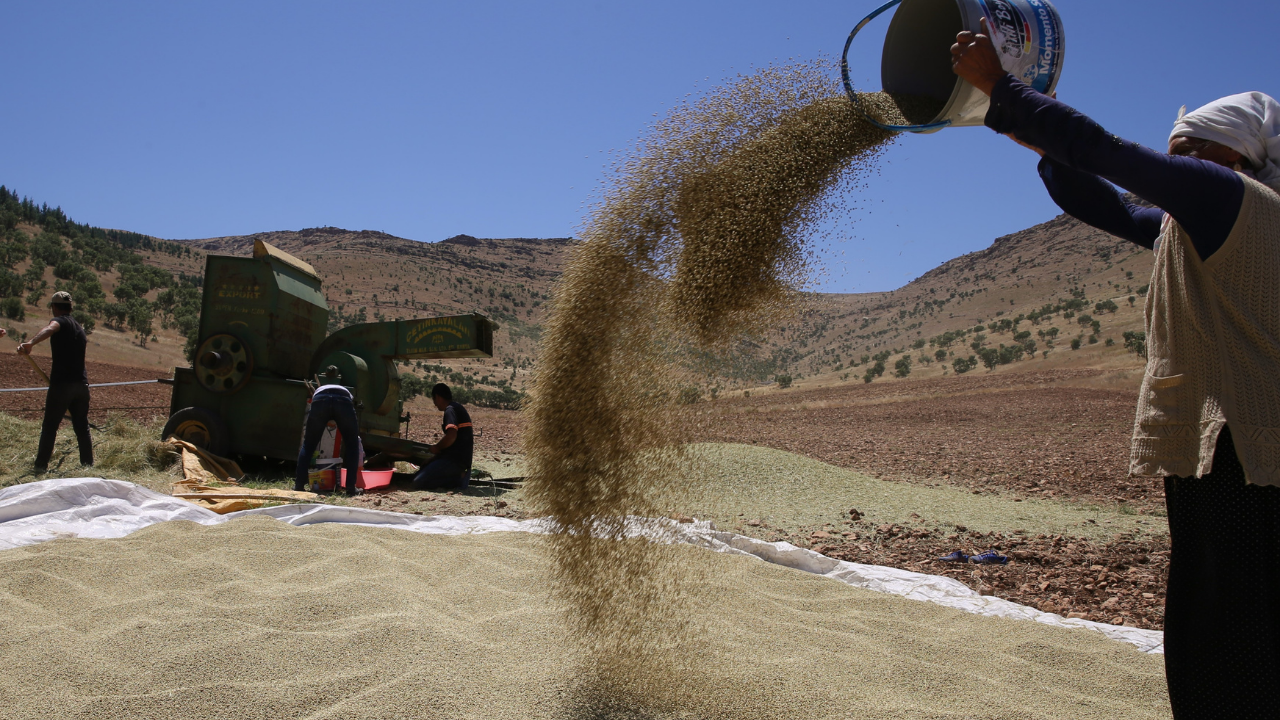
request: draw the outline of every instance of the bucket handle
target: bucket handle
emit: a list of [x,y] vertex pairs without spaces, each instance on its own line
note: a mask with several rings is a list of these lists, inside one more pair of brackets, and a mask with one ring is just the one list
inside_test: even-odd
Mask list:
[[867,121],[880,128],[897,132],[903,131],[921,133],[933,131],[951,125],[951,121],[947,120],[921,125],[893,125],[881,123],[870,116],[867,112],[852,86],[849,75],[849,68],[847,57],[850,47],[855,37],[867,24],[886,11],[902,2],[902,0],[890,0],[867,16],[857,24],[848,37],[843,50],[841,62],[841,74],[846,93],[855,106]]

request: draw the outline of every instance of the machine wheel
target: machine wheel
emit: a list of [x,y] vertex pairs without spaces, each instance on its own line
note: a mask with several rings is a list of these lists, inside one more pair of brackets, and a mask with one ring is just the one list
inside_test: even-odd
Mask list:
[[207,409],[196,407],[188,407],[178,411],[169,418],[162,432],[162,439],[167,439],[172,436],[201,448],[215,455],[224,456],[228,455],[230,438],[225,423],[215,414]]
[[207,390],[217,393],[230,393],[241,389],[248,381],[253,371],[253,358],[248,347],[234,335],[224,333],[214,335],[204,340],[196,352],[193,367],[198,382]]

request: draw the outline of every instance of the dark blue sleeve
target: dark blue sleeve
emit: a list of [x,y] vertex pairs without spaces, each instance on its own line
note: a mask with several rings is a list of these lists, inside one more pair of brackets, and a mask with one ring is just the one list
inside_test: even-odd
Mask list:
[[1149,208],[1126,202],[1111,184],[1097,176],[1072,169],[1046,156],[1039,164],[1038,171],[1051,197],[1064,212],[1089,225],[1151,250],[1161,230],[1164,211],[1157,208]]
[[446,428],[450,425],[457,425],[456,412],[452,406],[448,406],[444,411],[442,422],[442,429]]
[[1114,136],[1086,116],[1007,75],[994,85],[986,126],[1043,150],[1048,158],[1070,169],[1099,177],[1126,189],[1172,216],[1189,234],[1201,258],[1206,259],[1221,246],[1231,231],[1243,202],[1244,184],[1236,173],[1217,164],[1191,157],[1166,155]]

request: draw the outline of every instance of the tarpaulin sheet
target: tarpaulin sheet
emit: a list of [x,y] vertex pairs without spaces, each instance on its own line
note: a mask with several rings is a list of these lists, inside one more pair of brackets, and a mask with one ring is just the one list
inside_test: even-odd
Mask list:
[[[127,482],[97,478],[53,479],[0,489],[0,550],[63,538],[119,538],[159,521],[186,520],[212,526],[247,515],[266,515],[298,527],[326,522],[402,529],[421,533],[454,535],[495,532],[548,532],[552,526],[546,520],[518,520],[480,516],[423,516],[358,508],[316,504],[285,505],[220,515],[181,500]],[[783,542],[769,542],[715,529],[711,522],[678,523],[674,521],[642,519],[634,524],[634,534],[693,544],[713,551],[749,555],[774,564],[828,577],[848,585],[934,603],[980,615],[1028,620],[1061,627],[1094,630],[1150,653],[1163,653],[1162,632],[1067,618],[980,593],[951,578],[841,561]]]

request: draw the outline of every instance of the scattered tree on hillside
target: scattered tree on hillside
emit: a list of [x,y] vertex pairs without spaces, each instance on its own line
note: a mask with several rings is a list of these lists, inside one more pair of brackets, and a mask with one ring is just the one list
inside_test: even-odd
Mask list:
[[962,374],[967,372],[976,366],[977,362],[974,356],[970,356],[966,358],[956,357],[952,364],[953,370],[958,374]]
[[873,382],[874,378],[882,376],[886,368],[884,360],[878,356],[874,364],[868,367],[863,377],[864,383],[868,383]]
[[895,377],[904,378],[910,375],[912,368],[912,358],[908,355],[903,355],[895,364]]
[[125,307],[128,327],[133,330],[142,347],[146,346],[147,340],[153,335],[153,326],[152,321],[154,311],[150,303],[141,298],[132,298],[125,303]]
[[1124,346],[1127,350],[1143,358],[1147,358],[1147,350],[1145,340],[1145,332],[1141,331],[1125,331],[1123,334]]
[[[41,207],[0,185],[0,300],[7,310],[17,305],[41,305],[49,289],[45,274],[50,267],[55,280],[53,290],[71,292],[76,304],[76,316],[89,331],[99,318],[117,329],[132,328],[143,347],[154,335],[151,321],[158,309],[144,299],[147,294],[161,288],[199,288],[201,280],[183,275],[178,279],[171,273],[145,264],[139,252],[161,252],[177,257],[191,257],[191,249],[178,243],[153,239],[139,234],[98,228],[73,222],[58,208]],[[113,293],[118,303],[108,303],[97,273],[117,271],[120,279]],[[196,331],[193,323],[187,322],[178,327],[191,341]],[[20,222],[40,229],[33,238],[17,227]],[[15,272],[15,264],[29,258],[31,263],[20,276]]]

